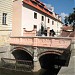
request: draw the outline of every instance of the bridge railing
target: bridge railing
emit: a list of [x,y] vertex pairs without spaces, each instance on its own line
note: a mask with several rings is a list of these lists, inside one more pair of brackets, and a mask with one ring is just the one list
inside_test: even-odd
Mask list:
[[23,71],[32,71],[33,67],[33,65],[32,61],[22,60],[18,60],[6,58],[1,58],[0,68],[10,69],[10,70]]
[[10,40],[10,44],[14,44],[23,45],[33,46],[40,47],[47,47],[60,48],[68,48],[71,43],[71,38],[63,37],[11,37]]

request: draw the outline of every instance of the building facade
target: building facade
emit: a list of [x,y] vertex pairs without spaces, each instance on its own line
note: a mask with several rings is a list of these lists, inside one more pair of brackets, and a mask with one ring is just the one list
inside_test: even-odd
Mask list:
[[3,45],[7,44],[8,42],[8,38],[9,40],[10,33],[12,30],[12,0],[0,0],[0,46]]
[[41,26],[43,26],[45,30],[46,28],[47,30],[47,26],[48,28],[49,26],[51,31],[52,29],[56,32],[55,33],[59,35],[61,30],[62,25],[63,23],[61,21],[61,17],[57,14],[56,14],[53,12],[52,12],[48,9],[47,8],[43,3],[38,0],[14,0],[13,3],[13,22],[12,23],[13,25],[12,30],[13,28],[12,36],[23,36],[23,29],[29,30],[29,31],[34,29],[35,27],[37,30],[37,31],[38,36],[41,32]]

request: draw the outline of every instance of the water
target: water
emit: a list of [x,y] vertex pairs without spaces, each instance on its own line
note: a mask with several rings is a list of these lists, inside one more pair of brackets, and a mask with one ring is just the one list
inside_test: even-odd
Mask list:
[[56,75],[58,74],[51,73],[51,70],[47,70],[41,69],[37,72],[25,72],[15,71],[3,69],[0,69],[0,75]]

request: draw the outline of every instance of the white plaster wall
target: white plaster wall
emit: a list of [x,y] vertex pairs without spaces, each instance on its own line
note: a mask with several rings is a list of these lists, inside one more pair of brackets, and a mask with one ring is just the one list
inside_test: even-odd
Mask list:
[[[12,9],[13,4],[12,0],[0,0],[0,46],[5,45],[7,45],[5,44],[9,42],[7,41],[10,34],[11,34],[12,28],[12,11],[13,7]],[[3,25],[2,23],[3,13],[7,13],[6,20],[6,25]]]
[[[50,26],[50,30],[53,29],[54,29],[55,32],[57,29],[57,25],[56,21],[55,21],[52,19],[50,19],[50,24],[51,22]],[[52,25],[52,21],[54,21],[54,25]]]
[[[22,7],[22,28],[26,28],[26,30],[33,30],[33,26],[36,25],[37,25],[37,31],[40,29],[41,25],[41,14],[37,12],[34,10],[28,9],[30,8]],[[34,12],[38,13],[37,14],[37,19],[34,19]]]
[[56,35],[60,35],[61,31],[62,23],[58,22],[59,21],[54,21],[54,25],[52,25],[52,18],[51,21],[50,30],[53,29],[56,33]]
[[[51,23],[50,22],[50,18],[46,16],[46,27],[50,27]],[[49,18],[49,22],[48,24],[48,20]]]
[[[45,26],[46,28],[51,26],[51,22],[49,24],[48,22],[48,18],[51,20],[50,17],[45,16],[43,13],[37,12],[37,10],[31,7],[31,9],[30,9],[25,6],[23,6],[22,9],[22,28],[26,28],[26,30],[33,30],[33,26],[36,25],[37,25],[37,30],[38,32],[41,28],[41,24],[43,24],[44,28]],[[34,12],[38,13],[37,14],[37,19],[34,19]],[[44,21],[41,20],[41,17],[44,16]],[[29,7],[29,6],[28,5],[28,7]]]
[[22,24],[21,26],[22,22],[22,1],[20,0],[16,0],[18,1],[14,1],[13,4],[13,17],[12,21],[13,19],[12,24],[12,36],[21,36],[21,28]]
[[58,22],[58,30],[60,31],[62,26],[64,25]]
[[[33,30],[33,26],[36,25],[37,25],[37,30],[38,32],[41,28],[41,24],[42,22],[43,26],[47,28],[48,27],[50,27],[50,31],[51,29],[55,29],[54,30],[57,34],[57,29],[59,32],[61,24],[60,22],[59,24],[59,22],[52,19],[51,17],[45,16],[45,14],[40,12],[32,7],[31,7],[27,5],[25,3],[23,7],[22,5],[22,29],[25,28],[27,29],[25,30]],[[37,19],[34,19],[34,12],[38,13],[37,14]],[[41,17],[44,16],[44,21],[41,20]],[[49,24],[48,22],[48,17],[50,20]],[[54,21],[54,25],[52,25],[52,21]],[[20,33],[23,33],[23,29],[22,32]]]
[[[6,30],[12,30],[12,4],[13,6],[12,2],[13,4],[12,0],[0,0],[0,30],[3,30],[1,31]],[[6,24],[8,25],[2,25],[2,21],[3,13],[7,13]]]

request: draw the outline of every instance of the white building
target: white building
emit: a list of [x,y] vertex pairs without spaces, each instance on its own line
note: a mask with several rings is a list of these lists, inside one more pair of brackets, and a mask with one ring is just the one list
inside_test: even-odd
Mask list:
[[2,44],[2,46],[8,43],[8,38],[9,40],[10,33],[12,30],[12,5],[13,1],[11,0],[0,0],[0,47]]
[[58,15],[54,13],[53,13],[49,10],[47,8],[43,3],[38,0],[14,0],[13,3],[13,25],[12,30],[13,28],[12,36],[23,36],[23,29],[26,28],[26,30],[34,30],[32,29],[37,28],[37,31],[40,35],[41,25],[43,25],[46,30],[48,26],[49,28],[50,26],[50,30],[53,29],[56,33],[56,34],[60,32],[61,28],[63,23],[61,21],[61,17]]

